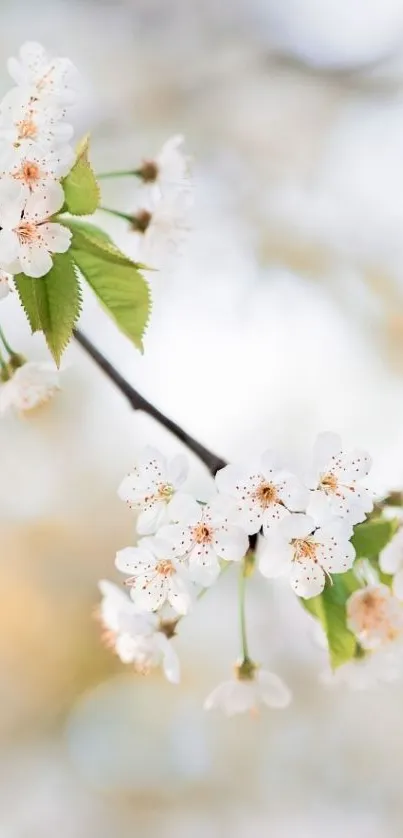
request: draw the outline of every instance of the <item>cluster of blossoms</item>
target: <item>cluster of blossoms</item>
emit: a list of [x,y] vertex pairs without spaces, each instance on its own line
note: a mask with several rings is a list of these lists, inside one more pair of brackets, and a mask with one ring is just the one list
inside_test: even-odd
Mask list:
[[[201,592],[216,581],[222,569],[231,562],[245,564],[252,555],[257,557],[257,568],[267,579],[285,575],[296,594],[305,600],[320,595],[332,574],[342,574],[351,569],[356,558],[352,542],[353,526],[365,520],[374,505],[370,493],[360,482],[369,474],[370,457],[363,451],[344,452],[339,436],[327,432],[317,439],[310,468],[304,480],[287,470],[273,452],[265,452],[258,461],[247,466],[227,465],[216,474],[214,488],[207,503],[199,501],[184,491],[187,469],[186,457],[178,456],[169,462],[156,450],[147,447],[142,453],[137,468],[124,479],[119,489],[119,497],[137,512],[138,544],[117,552],[116,566],[126,577],[129,596],[124,596],[114,587],[102,583],[103,609],[113,613],[113,619],[104,620],[117,653],[124,662],[130,662],[143,672],[162,662],[166,672],[166,659],[172,660],[172,651],[167,652],[179,620],[186,615]],[[403,606],[386,585],[364,582],[362,587],[353,593],[347,604],[347,623],[362,650],[373,651],[397,638],[403,631]],[[206,709],[217,706],[230,714],[253,708],[260,701],[274,707],[284,707],[290,701],[290,691],[276,674],[262,670],[244,651],[243,659],[235,667],[235,678],[217,687],[205,702]],[[135,622],[129,625],[127,609],[138,619],[146,620],[139,631]],[[402,566],[403,544],[400,540]]]
[[[61,180],[70,170],[76,157],[70,143],[73,133],[73,127],[65,121],[68,106],[73,104],[78,83],[78,73],[69,59],[50,57],[41,45],[29,42],[22,46],[18,58],[10,58],[8,64],[9,72],[16,86],[7,93],[0,104],[0,269],[7,274],[23,273],[29,277],[38,278],[48,273],[52,266],[52,254],[64,252],[69,249],[71,234],[67,227],[52,221],[52,217],[63,207],[64,196]],[[3,296],[7,288],[7,276],[2,273],[1,291]]]
[[[66,208],[64,179],[72,169],[76,156],[71,144],[74,129],[66,120],[69,107],[74,103],[79,82],[78,72],[68,58],[51,58],[40,44],[28,42],[21,47],[18,58],[9,58],[8,68],[15,85],[0,102],[0,301],[6,298],[13,286],[13,277],[20,274],[37,279],[49,274],[53,263],[53,254],[67,252],[72,240],[72,231],[55,216]],[[166,267],[171,253],[180,247],[187,229],[188,212],[192,194],[188,159],[183,151],[183,137],[176,135],[167,141],[155,158],[145,160],[136,168],[128,172],[111,173],[115,176],[125,174],[133,176],[141,186],[135,191],[136,210],[130,215],[113,210],[106,210],[129,221],[137,245],[136,260],[153,268]],[[57,369],[49,363],[28,362],[18,353],[11,351],[0,329],[0,338],[9,356],[7,363],[0,354],[0,414],[13,409],[20,413],[31,411],[49,400],[60,387]]]

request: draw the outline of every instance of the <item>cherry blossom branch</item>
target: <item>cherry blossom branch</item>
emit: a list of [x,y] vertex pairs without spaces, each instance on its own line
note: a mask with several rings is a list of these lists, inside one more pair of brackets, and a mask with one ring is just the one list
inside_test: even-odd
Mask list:
[[117,388],[126,398],[133,409],[142,411],[156,420],[189,448],[206,466],[210,472],[214,476],[218,470],[225,466],[226,462],[197,441],[176,423],[170,419],[142,396],[114,367],[81,331],[75,329],[74,336],[77,342]]

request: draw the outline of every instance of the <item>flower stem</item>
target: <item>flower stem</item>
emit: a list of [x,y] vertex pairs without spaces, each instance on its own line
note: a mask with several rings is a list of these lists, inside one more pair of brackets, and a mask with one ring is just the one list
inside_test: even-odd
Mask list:
[[10,356],[15,355],[14,351],[11,347],[6,338],[3,330],[0,325],[0,338],[3,344],[5,349]]
[[96,174],[97,179],[109,179],[122,177],[137,176],[138,178],[138,174],[136,170],[124,170],[120,171],[112,171],[101,173]]
[[249,662],[249,655],[246,626],[245,603],[246,579],[246,571],[245,560],[243,560],[241,564],[239,576],[239,589],[238,587],[239,597],[238,601],[239,605],[239,612],[240,630],[243,662]]
[[99,206],[98,209],[103,211],[114,216],[122,219],[128,221],[126,222],[132,223],[133,219],[131,215],[114,209],[102,206]]

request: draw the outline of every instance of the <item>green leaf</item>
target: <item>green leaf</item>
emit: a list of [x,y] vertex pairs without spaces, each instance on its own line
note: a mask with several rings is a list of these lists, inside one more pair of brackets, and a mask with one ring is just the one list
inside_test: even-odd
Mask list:
[[55,219],[69,228],[72,232],[81,233],[79,232],[86,233],[91,237],[99,240],[112,247],[114,247],[113,241],[109,235],[103,230],[90,222],[63,217]]
[[143,349],[142,339],[148,321],[150,310],[150,294],[147,282],[139,271],[138,266],[116,248],[114,244],[76,227],[73,231],[71,254],[77,266],[105,309],[115,321],[121,331],[141,350]]
[[99,205],[100,197],[99,187],[95,176],[88,159],[89,142],[89,138],[87,135],[81,142],[77,150],[77,155],[75,163],[68,175],[63,179],[62,184],[65,196],[65,202],[63,207],[63,211],[67,211],[74,215],[90,215],[94,213]]
[[79,316],[81,308],[81,293],[75,269],[69,252],[62,254],[54,254],[53,259],[53,267],[45,276],[38,279],[33,279],[21,274],[14,277],[17,291],[33,332],[43,331],[49,348],[57,365],[59,365],[61,356],[71,337],[74,326]]
[[370,559],[377,556],[387,545],[396,533],[399,526],[399,519],[392,519],[376,518],[372,520],[370,519],[358,525],[354,528],[354,534],[351,541],[356,551],[356,558],[366,558]]
[[328,642],[331,665],[334,669],[355,657],[357,649],[357,642],[355,636],[347,627],[346,608],[346,603],[351,594],[360,587],[359,583],[352,570],[342,574],[336,574],[332,576],[332,584],[328,581],[322,595],[308,599],[301,599],[301,603],[309,613],[319,620],[325,632]]

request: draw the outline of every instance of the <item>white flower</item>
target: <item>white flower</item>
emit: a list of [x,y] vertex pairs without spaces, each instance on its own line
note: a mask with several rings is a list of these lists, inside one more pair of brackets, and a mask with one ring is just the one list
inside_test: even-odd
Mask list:
[[167,601],[180,614],[187,614],[192,602],[192,593],[183,568],[180,563],[172,560],[169,545],[161,539],[156,537],[148,537],[141,539],[138,547],[127,547],[117,552],[115,565],[121,572],[130,575],[130,579],[126,580],[126,584],[131,586],[131,596],[138,607],[146,611],[154,611],[158,609]]
[[173,194],[166,194],[157,200],[150,198],[146,205],[133,213],[131,217],[132,230],[137,236],[137,244],[136,261],[158,270],[170,268],[173,258],[180,253],[189,233],[189,214],[191,202],[191,193],[183,190]]
[[11,279],[10,275],[4,272],[5,271],[0,271],[0,300],[5,299],[11,291],[10,285],[10,279]]
[[65,112],[62,108],[54,106],[44,106],[42,102],[32,102],[25,90],[16,88],[4,97],[0,105],[0,138],[3,142],[3,150],[11,152],[21,148],[26,148],[33,144],[45,151],[65,145],[70,141],[74,133],[73,128],[70,124],[63,122]]
[[175,135],[166,141],[155,159],[145,160],[141,166],[137,171],[137,175],[143,180],[144,184],[157,187],[159,195],[164,195],[190,189],[189,170],[189,160],[183,151],[184,138],[180,135]]
[[261,457],[259,462],[249,468],[232,465],[228,465],[219,471],[216,476],[216,484],[219,491],[235,499],[239,514],[239,522],[248,534],[257,533],[263,525],[264,533],[268,531],[291,511],[297,512],[305,509],[309,494],[298,478],[280,468],[277,458],[273,452],[267,450]]
[[0,266],[6,270],[12,265],[15,273],[15,263],[18,259],[21,271],[31,277],[40,277],[48,273],[52,266],[51,253],[63,253],[70,247],[71,231],[62,225],[48,220],[62,205],[62,198],[56,184],[50,183],[46,189],[34,193],[27,198],[25,190],[17,183],[8,181],[0,184]]
[[388,587],[382,584],[368,585],[368,586],[353,593],[349,598],[346,605],[348,627],[356,636],[361,646],[365,649],[374,649],[396,639],[403,632],[403,608],[401,604],[393,595]]
[[217,579],[220,570],[219,560],[240,561],[248,550],[249,542],[246,533],[238,526],[231,523],[233,505],[217,495],[209,504],[201,505],[193,498],[185,495],[179,495],[170,503],[169,515],[175,523],[161,528],[160,535],[171,543],[173,556],[187,556],[190,579],[203,586],[209,586]]
[[274,578],[284,574],[288,575],[292,588],[297,595],[307,599],[322,593],[327,576],[332,573],[343,573],[352,567],[355,555],[354,549],[349,540],[352,534],[351,525],[341,519],[334,519],[320,527],[316,527],[314,520],[303,514],[293,514],[282,520],[276,530],[266,540],[266,544],[259,561],[259,569],[265,577]]
[[161,665],[167,679],[173,683],[178,683],[180,679],[180,671],[179,660],[170,641],[163,631],[159,630],[160,624],[156,615],[149,613],[141,613],[130,598],[114,584],[103,579],[98,585],[103,595],[100,607],[100,618],[105,629],[104,640],[108,646],[113,648],[123,663],[134,664],[135,670],[146,675],[151,669]]
[[99,583],[99,588],[103,596],[100,604],[99,615],[103,626],[107,632],[111,632],[114,637],[121,633],[145,634],[157,625],[156,619],[153,615],[141,613],[127,593],[113,583],[102,579]]
[[340,437],[336,434],[330,433],[324,433],[319,435],[314,447],[312,467],[307,479],[307,484],[313,491],[307,512],[315,517],[319,516],[323,519],[326,514],[347,518],[352,525],[361,522],[372,509],[373,503],[368,489],[360,485],[359,481],[368,475],[371,465],[371,459],[365,451],[357,450],[347,453],[343,451]]
[[44,404],[52,398],[56,391],[60,389],[58,370],[49,363],[33,362],[27,362],[16,369],[11,378],[0,386],[0,414],[4,414],[8,410],[12,408],[21,413],[30,411]]
[[236,667],[234,679],[226,681],[218,685],[206,699],[204,705],[204,710],[219,709],[229,716],[248,711],[255,712],[260,704],[264,704],[272,708],[281,709],[287,707],[291,700],[291,692],[284,682],[274,673],[252,666],[249,676],[245,677],[241,671],[242,667]]
[[166,518],[167,505],[172,499],[177,489],[187,479],[188,467],[187,458],[183,455],[176,455],[169,463],[159,451],[148,445],[140,454],[138,467],[123,480],[118,490],[119,497],[135,509],[142,510],[137,520],[137,530],[140,535],[153,534]]
[[393,575],[393,592],[398,599],[403,600],[403,528],[400,528],[383,551],[381,551],[379,558],[379,563],[381,570],[385,573]]
[[64,194],[62,186],[58,181],[68,173],[74,163],[75,157],[73,150],[70,146],[64,146],[44,152],[33,144],[18,150],[6,151],[0,158],[0,172],[1,184],[8,177],[25,187],[26,197],[31,193],[39,190],[43,192],[51,183],[54,194],[59,193],[59,202],[61,207],[64,201]]
[[353,659],[340,666],[336,670],[326,669],[320,676],[321,681],[326,687],[346,686],[355,691],[371,690],[385,683],[389,684],[397,681],[401,676],[401,665],[395,653],[381,649],[375,652],[370,652],[361,657]]
[[13,57],[9,58],[7,65],[9,73],[17,85],[25,87],[31,90],[33,96],[54,99],[67,104],[74,100],[79,81],[79,76],[75,67],[68,58],[52,58],[40,44],[35,42],[26,42],[21,46],[18,58]]

